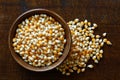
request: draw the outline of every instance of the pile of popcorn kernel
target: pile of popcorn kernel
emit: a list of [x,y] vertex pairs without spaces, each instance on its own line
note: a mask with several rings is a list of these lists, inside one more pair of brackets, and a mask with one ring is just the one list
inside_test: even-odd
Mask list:
[[109,40],[104,37],[106,37],[106,33],[103,33],[102,36],[98,35],[95,35],[94,33],[94,29],[97,28],[97,24],[94,23],[92,24],[86,20],[84,21],[79,21],[79,19],[75,19],[74,21],[70,21],[67,23],[71,31],[72,39],[72,45],[71,50],[66,60],[60,65],[56,68],[58,70],[62,72],[62,74],[69,75],[74,72],[77,72],[79,74],[80,72],[84,72],[86,68],[94,68],[93,63],[88,64],[88,62],[91,58],[94,62],[94,63],[98,63],[99,61],[103,56],[103,50],[102,48],[106,42],[107,45],[112,45],[112,44]]
[[25,62],[29,63],[30,65],[38,67],[47,66],[51,65],[53,63],[59,59],[63,53],[65,43],[66,43],[64,28],[63,30],[62,25],[53,18],[52,17],[45,14],[36,15],[38,14],[35,15],[30,17],[26,19],[19,24],[17,30],[16,28],[16,33],[14,38],[13,39],[13,45],[15,52],[19,54]]

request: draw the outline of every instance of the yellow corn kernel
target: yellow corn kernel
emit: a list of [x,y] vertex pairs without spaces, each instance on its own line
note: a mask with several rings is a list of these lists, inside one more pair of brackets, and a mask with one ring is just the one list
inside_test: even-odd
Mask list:
[[112,45],[112,43],[111,42],[107,40],[106,42],[108,45]]
[[91,26],[91,22],[88,22],[88,26]]

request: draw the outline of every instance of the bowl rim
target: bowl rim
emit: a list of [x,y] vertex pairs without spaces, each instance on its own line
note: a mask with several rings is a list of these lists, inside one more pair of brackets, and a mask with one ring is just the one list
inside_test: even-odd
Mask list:
[[[12,24],[9,31],[8,40],[8,44],[10,51],[11,54],[15,61],[20,65],[26,69],[31,70],[29,71],[41,72],[51,70],[58,66],[65,60],[67,56],[70,51],[72,39],[71,38],[71,33],[69,28],[67,24],[64,19],[55,12],[52,11],[47,9],[38,8],[36,9],[31,9],[25,12],[18,16]],[[63,55],[59,58],[61,59],[59,59],[51,65],[46,67],[46,66],[42,68],[40,67],[36,67],[32,66],[27,63],[26,65],[26,62],[20,57],[21,58],[17,59],[16,55],[19,56],[18,53],[17,55],[13,49],[12,44],[12,39],[11,39],[13,28],[14,30],[14,26],[16,29],[17,27],[18,26],[15,27],[15,23],[16,25],[18,21],[24,16],[26,16],[26,15],[31,13],[32,15],[31,16],[36,14],[37,13],[32,14],[32,12],[37,12],[37,10],[39,14],[43,14],[41,12],[43,11],[44,12],[52,17],[53,17],[53,15],[56,20],[57,18],[61,20],[61,22],[57,20],[63,27],[63,23],[66,28],[67,31],[68,29],[67,33],[64,34],[68,36],[68,40],[70,41],[67,41],[66,45],[65,43],[65,49],[63,50],[63,54],[67,54],[63,56]],[[28,17],[24,18],[24,21],[26,18]],[[66,52],[67,53],[64,52],[65,50]],[[30,66],[25,66],[28,65]],[[35,68],[32,68],[33,67]]]

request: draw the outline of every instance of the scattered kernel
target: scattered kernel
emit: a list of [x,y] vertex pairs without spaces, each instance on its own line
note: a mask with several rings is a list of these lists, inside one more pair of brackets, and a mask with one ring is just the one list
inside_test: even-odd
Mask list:
[[67,76],[71,75],[69,74],[71,73],[66,73]]
[[[80,73],[85,71],[86,67],[91,68],[95,67],[91,64],[87,64],[87,63],[91,58],[94,62],[95,63],[99,63],[99,61],[103,56],[103,51],[102,47],[103,47],[105,42],[106,43],[109,45],[113,44],[105,38],[101,39],[103,38],[99,36],[101,35],[96,35],[94,34],[94,30],[97,26],[97,24],[86,21],[88,20],[80,21],[78,19],[74,19],[76,20],[70,21],[67,23],[70,28],[72,37],[72,42],[71,51],[68,56],[66,60],[60,65],[57,67],[57,71],[58,70],[67,75],[70,75],[70,73],[75,72],[79,74]],[[103,33],[103,34],[104,38],[106,36],[106,33]]]
[[87,67],[89,68],[93,68],[94,66],[91,64],[90,63]]
[[103,37],[105,37],[107,34],[108,33],[103,33]]
[[113,44],[109,41],[105,42],[109,45],[111,45]]

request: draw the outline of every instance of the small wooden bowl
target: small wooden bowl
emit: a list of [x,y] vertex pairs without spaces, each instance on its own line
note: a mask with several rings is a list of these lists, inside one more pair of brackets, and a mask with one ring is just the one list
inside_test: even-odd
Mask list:
[[[44,9],[34,9],[27,11],[19,16],[13,23],[10,29],[9,34],[8,42],[10,51],[11,51],[11,54],[13,57],[17,62],[18,63],[23,67],[29,70],[38,72],[47,71],[52,69],[56,67],[62,63],[64,61],[68,54],[70,50],[71,42],[71,37],[70,30],[67,24],[59,15],[52,11]],[[65,37],[67,41],[64,48],[63,55],[55,62],[51,65],[50,66],[40,67],[36,67],[32,66],[27,63],[15,52],[13,47],[12,44],[13,44],[12,40],[15,36],[16,32],[17,27],[18,29],[18,24],[19,24],[27,18],[36,14],[46,14],[52,17],[56,20],[61,24],[62,24],[63,27],[65,31]]]

